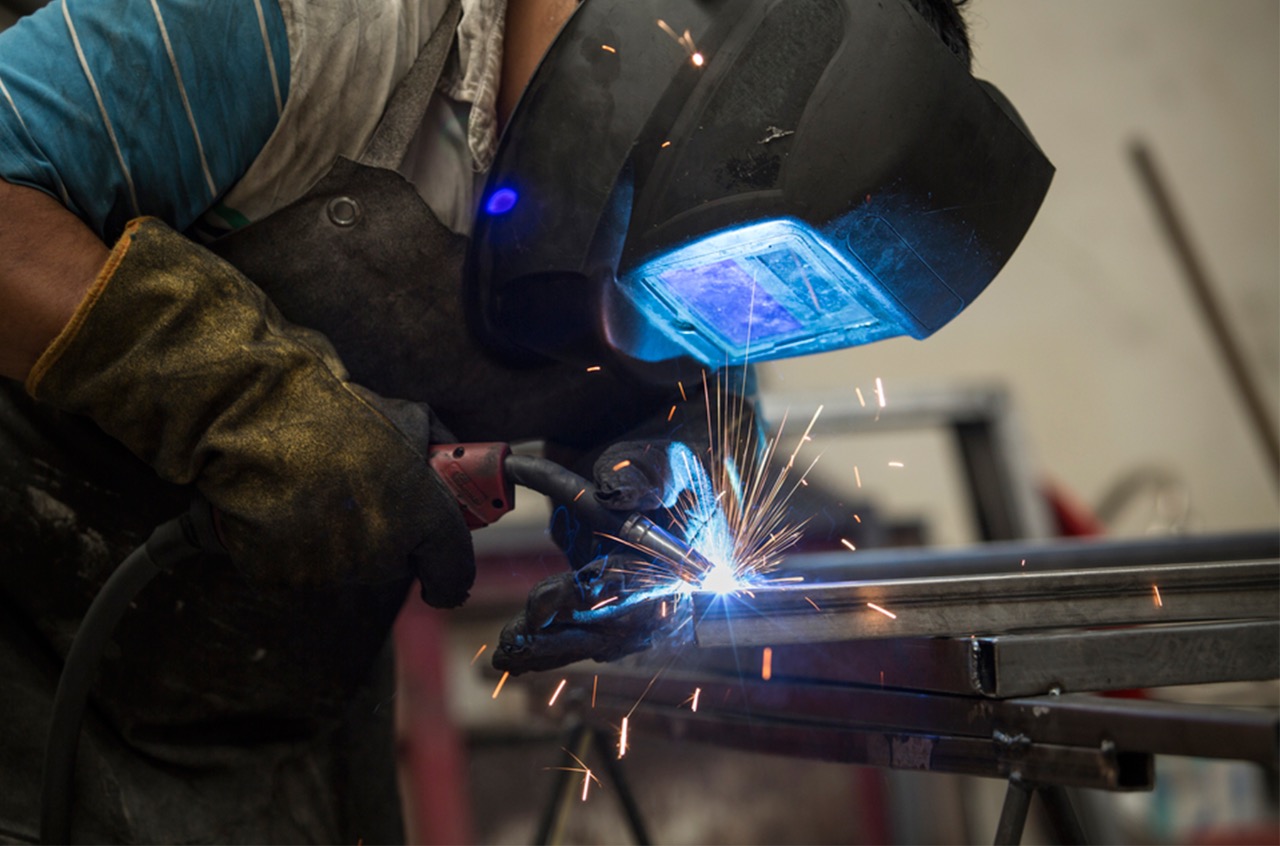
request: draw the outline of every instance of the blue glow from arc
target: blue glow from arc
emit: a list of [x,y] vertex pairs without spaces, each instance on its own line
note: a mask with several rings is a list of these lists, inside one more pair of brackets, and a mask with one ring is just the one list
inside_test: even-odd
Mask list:
[[713,484],[704,465],[688,445],[681,442],[673,442],[668,449],[668,462],[672,472],[672,479],[664,495],[664,506],[671,508],[675,506],[682,492],[688,491],[693,497],[693,505],[681,511],[685,527],[685,541],[715,565],[711,571],[703,575],[700,585],[703,589],[719,593],[729,593],[741,588],[734,556],[735,547],[734,536]]
[[518,200],[518,193],[513,189],[505,187],[494,191],[487,200],[485,207],[487,213],[493,215],[501,215],[511,210],[516,204]]

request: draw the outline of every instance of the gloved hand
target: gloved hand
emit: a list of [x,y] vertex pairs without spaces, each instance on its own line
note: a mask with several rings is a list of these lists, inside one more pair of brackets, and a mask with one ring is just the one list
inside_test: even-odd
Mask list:
[[[597,500],[607,508],[621,512],[639,511],[677,536],[687,539],[683,521],[693,516],[688,508],[695,500],[708,505],[727,483],[725,467],[732,465],[745,475],[759,458],[757,422],[751,403],[737,394],[728,399],[711,397],[717,408],[714,417],[707,414],[707,397],[695,395],[695,399],[677,403],[674,409],[640,425],[619,441],[592,455],[569,455],[562,451],[553,454],[556,460],[569,466],[581,467],[589,462]],[[616,551],[616,544],[574,523],[569,514],[558,513],[553,516],[552,535],[569,556],[575,569],[602,555]]]
[[256,580],[279,584],[385,583],[418,575],[426,602],[441,607],[458,606],[466,597],[475,576],[471,538],[455,500],[425,460],[433,419],[424,405],[381,398],[351,383],[336,352],[322,334],[287,323],[262,292],[232,266],[154,219],[142,218],[129,224],[75,315],[32,369],[25,387],[35,399],[90,418],[171,483],[194,484],[219,514],[221,536],[234,562]]
[[494,668],[517,675],[529,671],[549,670],[581,660],[609,661],[649,647],[660,622],[661,597],[637,590],[631,567],[624,556],[597,559],[579,570],[557,574],[541,581],[530,591],[525,609],[504,627],[492,659]]

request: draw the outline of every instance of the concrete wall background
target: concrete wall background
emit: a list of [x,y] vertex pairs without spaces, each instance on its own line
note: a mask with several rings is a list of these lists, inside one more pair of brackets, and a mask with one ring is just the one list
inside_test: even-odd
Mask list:
[[[1058,170],[1044,206],[1022,246],[985,294],[957,320],[924,342],[905,339],[761,367],[762,385],[768,393],[814,393],[839,400],[883,378],[888,399],[919,387],[998,382],[1010,388],[1036,469],[1093,505],[1122,475],[1138,467],[1155,467],[1181,481],[1158,506],[1152,496],[1134,504],[1115,532],[1137,533],[1178,521],[1188,495],[1190,530],[1213,531],[1277,526],[1277,494],[1267,463],[1129,160],[1126,145],[1137,136],[1148,142],[1161,166],[1274,415],[1280,392],[1280,145],[1280,6],[1270,0],[1072,0],[972,0],[966,11],[974,41],[976,74],[995,82],[1014,102]],[[854,458],[820,459],[820,473],[848,479],[850,460],[861,463],[864,493],[884,497],[891,506],[921,513],[937,525],[938,542],[965,541],[962,519],[946,513],[955,490],[936,447],[887,438],[853,447]],[[907,466],[895,473],[866,474],[896,456]]]

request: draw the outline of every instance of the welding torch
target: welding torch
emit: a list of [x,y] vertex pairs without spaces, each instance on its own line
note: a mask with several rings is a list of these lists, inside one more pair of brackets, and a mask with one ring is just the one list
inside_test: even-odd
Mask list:
[[700,553],[638,511],[629,513],[605,507],[595,496],[595,484],[551,460],[539,457],[513,454],[506,443],[434,444],[428,454],[431,465],[454,495],[470,528],[474,530],[493,523],[514,506],[514,484],[542,494],[574,514],[597,534],[617,541],[659,559],[691,564],[699,570],[709,570],[712,565]]

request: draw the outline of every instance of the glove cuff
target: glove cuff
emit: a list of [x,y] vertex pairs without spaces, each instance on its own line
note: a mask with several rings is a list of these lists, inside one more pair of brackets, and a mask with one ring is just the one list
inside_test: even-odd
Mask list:
[[45,376],[57,363],[65,351],[77,336],[132,244],[134,235],[148,218],[138,218],[129,222],[71,317],[41,355],[29,372],[23,387],[29,395],[38,399],[40,386]]

